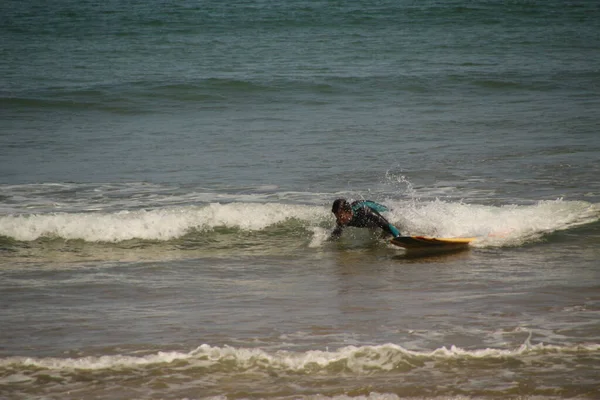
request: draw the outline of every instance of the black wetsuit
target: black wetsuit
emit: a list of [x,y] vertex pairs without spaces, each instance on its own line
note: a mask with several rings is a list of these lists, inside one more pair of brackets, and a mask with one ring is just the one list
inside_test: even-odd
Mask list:
[[[345,226],[365,228],[380,228],[384,231],[395,237],[400,235],[400,232],[390,223],[376,210],[367,206],[368,202],[364,202],[359,200],[351,203],[353,211],[352,219],[346,225],[340,225],[339,222],[331,235],[331,239],[339,238]],[[361,207],[360,203],[365,203]]]

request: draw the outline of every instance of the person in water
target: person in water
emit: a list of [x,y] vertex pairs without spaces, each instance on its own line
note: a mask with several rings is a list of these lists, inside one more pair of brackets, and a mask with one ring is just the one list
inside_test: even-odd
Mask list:
[[331,239],[336,239],[340,237],[345,226],[368,228],[381,228],[385,234],[389,234],[395,237],[400,236],[399,230],[386,220],[379,212],[388,211],[386,207],[375,202],[362,200],[355,201],[350,203],[345,199],[341,198],[334,201],[332,207],[332,211],[336,218],[336,227],[331,234]]

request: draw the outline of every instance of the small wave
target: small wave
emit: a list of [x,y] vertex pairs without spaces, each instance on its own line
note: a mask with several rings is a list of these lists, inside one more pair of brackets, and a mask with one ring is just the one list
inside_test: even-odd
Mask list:
[[584,344],[563,346],[539,344],[531,345],[528,341],[516,349],[494,349],[466,350],[455,346],[443,347],[430,351],[412,351],[392,343],[372,346],[348,346],[335,351],[310,350],[305,352],[279,351],[271,352],[260,349],[212,346],[204,344],[189,352],[161,352],[144,356],[113,355],[108,356],[73,358],[45,358],[11,357],[0,359],[0,368],[32,367],[50,370],[97,370],[131,368],[159,364],[169,364],[183,361],[195,368],[202,367],[233,368],[238,371],[257,369],[276,370],[298,373],[315,373],[332,370],[356,373],[410,369],[424,366],[428,362],[458,361],[463,365],[468,362],[493,361],[559,354],[566,355],[582,355],[593,356],[600,352],[600,344]]
[[417,202],[406,206],[393,207],[393,219],[410,234],[440,237],[476,237],[475,247],[494,247],[515,246],[539,240],[543,236],[554,232],[568,229],[600,220],[600,209],[598,205],[580,201],[566,201],[559,199],[551,201],[541,201],[532,205],[516,205],[494,206],[449,202],[438,200],[430,202]]
[[[309,247],[319,247],[325,242],[334,221],[327,206],[273,203],[255,203],[235,202],[226,204],[212,203],[200,206],[160,207],[154,209],[61,213],[15,214],[0,216],[0,236],[19,241],[33,241],[43,238],[58,238],[68,240],[115,243],[129,240],[168,241],[181,238],[193,232],[209,232],[219,228],[224,228],[251,232],[262,231],[284,223],[290,226],[289,232],[278,229],[277,234],[298,234],[295,230],[300,227],[312,235]],[[475,247],[499,247],[520,245],[538,240],[545,235],[600,220],[600,210],[597,205],[578,201],[559,201],[543,201],[533,205],[507,205],[502,207],[439,201],[427,202],[385,202],[393,210],[385,215],[405,234],[441,237],[477,237]]]
[[193,230],[211,230],[217,227],[237,228],[250,231],[262,230],[269,226],[285,221],[291,218],[314,221],[327,216],[326,210],[320,207],[298,205],[237,203],[227,204],[212,203],[203,207],[194,206],[174,208],[164,208],[153,210],[122,211],[114,213],[62,213],[0,216],[0,234],[21,241],[33,241],[43,237],[56,237],[71,240],[78,239],[93,242],[117,242],[135,239],[165,241],[181,237]]
[[92,108],[97,104],[89,101],[80,101],[73,99],[69,99],[65,98],[61,99],[36,97],[15,97],[11,98],[0,98],[0,106],[7,108],[16,107],[23,108],[56,108],[79,109],[85,109]]

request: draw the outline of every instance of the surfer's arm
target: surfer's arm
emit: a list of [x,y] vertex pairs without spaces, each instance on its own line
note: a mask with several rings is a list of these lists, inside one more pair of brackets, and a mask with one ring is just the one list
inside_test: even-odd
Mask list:
[[386,223],[379,226],[383,229],[383,231],[390,234],[394,237],[397,237],[401,235],[400,231],[393,225],[390,223],[386,221]]
[[400,236],[401,234],[399,230],[382,216],[376,212],[372,212],[368,214],[368,218],[377,226],[383,230],[384,232],[388,233],[394,237]]
[[394,226],[392,224],[388,224],[388,228],[390,233],[395,237],[401,236],[401,234],[399,230]]
[[338,224],[335,229],[331,232],[329,239],[330,240],[334,240],[339,239],[343,231],[343,226]]

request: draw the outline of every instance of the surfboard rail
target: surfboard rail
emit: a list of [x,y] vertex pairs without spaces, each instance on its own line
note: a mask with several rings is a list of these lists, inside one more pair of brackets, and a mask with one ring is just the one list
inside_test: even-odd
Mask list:
[[473,237],[455,238],[440,238],[424,236],[399,236],[392,239],[391,243],[397,246],[407,249],[452,249],[467,248],[471,242],[477,239]]

